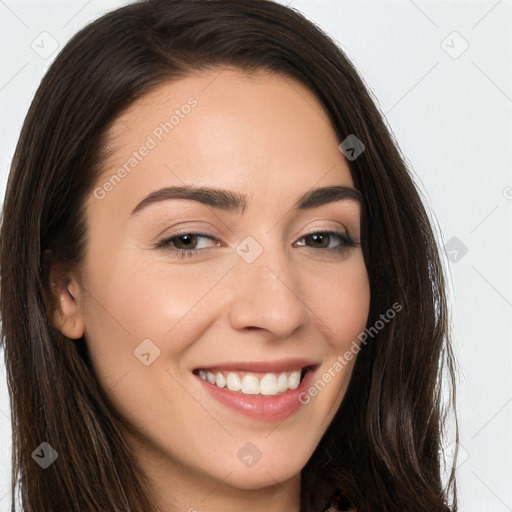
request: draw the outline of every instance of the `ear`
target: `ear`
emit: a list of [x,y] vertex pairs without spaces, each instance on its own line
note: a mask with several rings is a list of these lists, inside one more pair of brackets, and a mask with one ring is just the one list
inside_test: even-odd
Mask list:
[[68,269],[53,258],[50,251],[45,251],[46,283],[48,289],[46,293],[47,313],[53,325],[68,338],[75,339],[79,339],[83,336],[85,326],[81,307],[82,289],[75,275]]

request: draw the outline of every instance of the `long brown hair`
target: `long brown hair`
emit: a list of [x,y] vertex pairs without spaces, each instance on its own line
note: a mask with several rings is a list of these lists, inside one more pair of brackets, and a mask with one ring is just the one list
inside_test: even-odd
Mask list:
[[[147,483],[122,436],[118,418],[92,372],[85,339],[71,341],[54,328],[48,318],[47,299],[51,295],[44,255],[50,251],[62,265],[73,266],[81,261],[87,244],[84,202],[101,170],[106,135],[115,118],[137,99],[162,84],[202,70],[232,67],[247,71],[268,70],[304,83],[323,104],[340,142],[353,133],[366,146],[361,156],[348,162],[354,183],[363,196],[362,248],[371,286],[371,301],[367,327],[373,326],[397,302],[404,309],[366,342],[357,357],[348,390],[336,416],[301,474],[301,511],[320,511],[332,493],[340,489],[360,512],[413,511],[429,512],[456,511],[456,490],[453,466],[444,485],[441,473],[442,437],[447,409],[455,406],[455,375],[443,271],[433,229],[400,150],[355,68],[329,37],[297,11],[267,0],[149,0],[128,5],[99,18],[76,34],[62,50],[41,82],[25,121],[10,170],[2,216],[0,264],[2,335],[12,412],[12,511],[18,488],[24,512],[154,512]],[[58,452],[58,460],[45,470],[33,461],[32,452],[44,441]],[[449,386],[448,404],[442,401],[443,374]]]

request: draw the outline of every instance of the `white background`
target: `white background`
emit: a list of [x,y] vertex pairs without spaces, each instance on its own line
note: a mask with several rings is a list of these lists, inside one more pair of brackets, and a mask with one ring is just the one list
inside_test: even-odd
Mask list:
[[[429,210],[435,212],[443,240],[449,248],[467,246],[467,252],[455,262],[446,259],[451,301],[456,354],[460,368],[458,411],[461,433],[461,459],[457,470],[461,512],[512,512],[512,294],[511,235],[512,183],[511,166],[512,126],[511,34],[512,30],[512,0],[475,1],[383,0],[282,0],[300,10],[334,37],[352,60],[369,85],[412,168]],[[40,55],[32,48],[39,45],[39,53],[52,51],[52,43],[61,48],[74,33],[101,14],[127,2],[114,0],[31,1],[0,0],[0,35],[1,47],[0,90],[1,120],[0,183],[2,200],[10,163],[23,119],[43,74],[56,54]],[[10,499],[10,419],[4,367],[0,363],[0,512],[8,512]]]

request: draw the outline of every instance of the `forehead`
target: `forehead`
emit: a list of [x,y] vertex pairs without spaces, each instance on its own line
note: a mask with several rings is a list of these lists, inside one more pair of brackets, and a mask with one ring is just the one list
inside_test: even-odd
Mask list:
[[263,71],[248,73],[231,69],[220,69],[191,75],[162,85],[138,100],[116,119],[108,133],[106,158],[103,163],[103,174],[98,181],[100,185],[123,169],[121,183],[115,187],[115,194],[127,194],[127,200],[133,204],[138,196],[157,186],[191,184],[220,186],[270,194],[280,190],[297,196],[316,184],[324,186],[335,185],[353,186],[348,165],[339,150],[337,137],[326,113],[317,98],[302,84],[289,78]]
[[[205,115],[220,110],[227,115],[249,113],[253,116],[271,117],[278,121],[277,117],[289,116],[291,107],[300,117],[309,117],[312,123],[317,116],[328,123],[328,117],[314,94],[303,84],[293,78],[265,70],[245,71],[232,68],[220,68],[207,71],[193,73],[182,78],[164,83],[138,99],[115,120],[110,130],[111,141],[123,134],[126,130],[144,126],[151,121],[161,121],[166,113],[170,115],[184,105],[191,97],[196,98],[201,107],[200,111]],[[257,112],[250,110],[256,106]]]

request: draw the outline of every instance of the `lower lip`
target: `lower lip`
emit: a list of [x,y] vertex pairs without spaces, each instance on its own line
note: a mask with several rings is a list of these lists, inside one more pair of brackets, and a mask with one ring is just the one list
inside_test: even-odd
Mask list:
[[309,388],[313,379],[314,370],[308,370],[298,387],[292,390],[288,390],[280,394],[271,396],[255,395],[248,395],[219,387],[204,380],[200,377],[196,376],[207,392],[217,400],[233,410],[255,419],[271,422],[280,421],[292,415],[303,405],[299,399],[300,394]]

